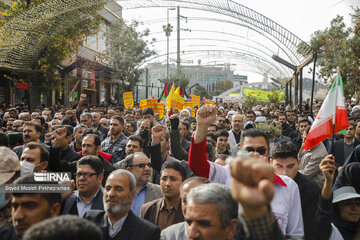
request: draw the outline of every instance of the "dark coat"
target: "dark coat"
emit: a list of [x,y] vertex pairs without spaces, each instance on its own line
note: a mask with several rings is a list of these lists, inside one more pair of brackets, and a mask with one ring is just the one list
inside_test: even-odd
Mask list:
[[[62,215],[67,214],[73,214],[71,211],[75,203],[75,208],[77,204],[76,200],[77,198],[77,191],[73,191],[75,192],[68,198],[66,200],[63,205],[62,211],[61,213]],[[93,202],[91,208],[93,210],[104,210],[103,201],[103,191],[101,187],[100,189],[96,196],[94,197]]]
[[[132,239],[141,240],[156,240],[160,239],[160,229],[156,226],[150,222],[140,218],[136,216],[130,211],[129,211],[125,221],[120,231],[113,239],[118,240],[134,240]],[[109,225],[107,216],[105,211],[95,210],[90,210],[85,213],[84,218],[89,220],[95,223],[103,232],[104,240],[110,239],[108,232],[108,225]]]
[[[335,162],[337,167],[339,166],[343,166],[344,163],[346,159],[344,157],[344,144],[345,144],[343,139],[334,142],[334,148],[333,146],[334,152],[332,152],[335,158]],[[360,144],[360,142],[355,138],[354,144],[354,148]]]
[[[154,200],[145,204],[141,207],[140,216],[145,219],[155,224],[157,224],[160,211],[160,209],[163,198],[159,198],[159,199]],[[169,226],[174,224],[179,223],[184,221],[184,218],[181,205],[181,201],[180,199],[177,210],[175,213],[175,215],[172,223],[169,223]]]
[[60,155],[60,159],[64,160],[68,162],[71,162],[79,160],[81,157],[81,156],[68,146],[68,148],[66,150],[62,151]]
[[[76,173],[77,169],[77,161],[69,162],[60,159],[59,154],[60,156],[60,150],[56,148],[51,148],[50,151],[49,165],[48,166],[49,170],[55,172],[67,172]],[[103,164],[104,168],[104,177],[102,183],[103,186],[105,186],[106,181],[111,172],[115,170],[115,168],[107,161],[101,156],[99,154],[98,158],[99,157]]]
[[304,226],[305,240],[317,240],[314,227],[315,225],[315,214],[317,207],[318,200],[320,193],[320,189],[315,182],[310,179],[299,172],[298,172],[293,180],[298,184],[299,191],[300,195],[302,211]]
[[333,189],[334,190],[344,186],[353,186],[359,194],[360,192],[360,162],[351,162],[341,169],[336,179]]

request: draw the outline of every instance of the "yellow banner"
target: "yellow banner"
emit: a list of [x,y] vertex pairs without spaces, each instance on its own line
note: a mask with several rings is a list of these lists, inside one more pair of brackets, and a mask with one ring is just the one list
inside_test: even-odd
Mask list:
[[153,107],[154,112],[159,114],[159,119],[162,119],[164,115],[164,110],[165,106],[163,102],[159,103],[157,103],[157,105],[154,109]]
[[275,93],[276,94],[278,95],[280,101],[284,99],[284,91],[280,90],[274,91],[267,91],[251,88],[249,88],[243,87],[243,96],[250,96],[254,97],[259,100],[265,101],[269,101],[269,96],[270,96]]
[[200,96],[193,95],[192,98],[192,103],[193,101],[196,105],[200,106]]
[[143,99],[145,100],[140,100],[140,104],[138,105],[140,105],[140,109],[143,109],[147,107],[147,99]]
[[178,95],[177,96],[173,96],[173,99],[171,101],[171,107],[173,108],[177,108],[179,111],[183,109],[184,102],[184,98]]
[[126,92],[124,93],[123,94],[123,100],[125,109],[132,109],[134,107],[133,92]]
[[210,101],[205,101],[205,104],[216,104],[214,102]]

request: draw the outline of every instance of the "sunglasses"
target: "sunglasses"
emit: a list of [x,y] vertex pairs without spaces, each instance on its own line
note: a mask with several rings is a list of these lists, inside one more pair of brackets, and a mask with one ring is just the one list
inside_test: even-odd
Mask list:
[[149,166],[147,167],[152,168],[152,164],[150,163],[146,163],[148,164],[140,163],[142,164],[130,165],[130,167],[136,167],[136,166],[140,168],[145,168],[145,166]]
[[251,147],[246,147],[245,150],[249,152],[256,152],[260,154],[260,155],[264,155],[266,152],[266,148],[264,147],[255,148]]

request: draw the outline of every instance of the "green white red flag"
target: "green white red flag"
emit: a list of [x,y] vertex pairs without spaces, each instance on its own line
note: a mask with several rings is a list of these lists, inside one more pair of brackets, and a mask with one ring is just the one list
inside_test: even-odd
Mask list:
[[158,102],[162,101],[166,101],[165,100],[168,95],[168,88],[167,90],[168,86],[168,83],[166,82],[162,93],[160,99],[159,97]]
[[314,147],[324,140],[331,136],[333,133],[333,127],[334,129],[334,134],[335,134],[345,129],[349,126],[346,108],[344,100],[343,87],[342,79],[339,73],[338,76],[332,85],[330,89],[310,130],[305,141],[304,145],[304,149],[307,151]]

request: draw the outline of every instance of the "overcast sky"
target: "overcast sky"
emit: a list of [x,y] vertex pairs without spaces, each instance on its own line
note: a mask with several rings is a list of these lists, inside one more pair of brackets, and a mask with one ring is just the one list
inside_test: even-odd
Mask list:
[[[350,25],[350,18],[349,13],[352,13],[351,5],[355,5],[360,7],[360,0],[287,0],[233,0],[269,18],[285,28],[306,42],[310,41],[313,32],[330,26],[330,21],[338,15],[344,16],[346,24]],[[158,40],[156,47],[161,51],[165,51],[166,47],[166,39],[162,30],[162,26],[166,20],[166,9],[148,8],[150,9],[123,10],[123,16],[125,20],[135,19],[145,23],[145,27],[149,28],[150,30]],[[212,42],[206,41],[197,41],[198,47],[193,41],[188,43],[185,38],[191,38],[195,39],[200,37],[196,35],[196,29],[201,29],[201,24],[204,24],[204,28],[209,27],[209,22],[203,22],[189,19],[187,23],[182,19],[181,28],[191,28],[195,30],[191,32],[182,31],[181,35],[182,43],[182,50],[188,47],[199,48],[200,44],[205,44],[208,49],[215,48],[217,43],[222,46],[227,43],[216,41]],[[236,74],[249,75],[249,82],[262,81],[262,76],[258,75],[246,70],[246,66],[242,66],[238,63],[233,68]],[[199,11],[188,9],[181,9],[181,15],[192,17],[200,16],[204,17],[207,14],[211,17],[211,13],[200,13]],[[175,51],[176,47],[176,33],[173,32],[170,38],[170,52]],[[174,27],[174,31],[176,31],[176,11],[170,11],[170,22]],[[214,30],[221,31],[231,26],[224,26],[223,23],[221,28],[216,29],[217,22],[211,22],[210,26],[213,26]],[[232,41],[229,36],[220,36],[221,39]],[[205,63],[205,57],[193,57],[194,62],[201,58]],[[304,76],[310,77],[305,68]],[[244,36],[249,37],[249,33],[242,33]],[[176,58],[172,54],[169,58]],[[202,38],[206,38],[206,35],[201,35]],[[215,32],[211,37],[216,36]],[[157,21],[162,18],[162,22]],[[248,40],[245,44],[250,44]],[[185,55],[182,60],[186,59]]]

